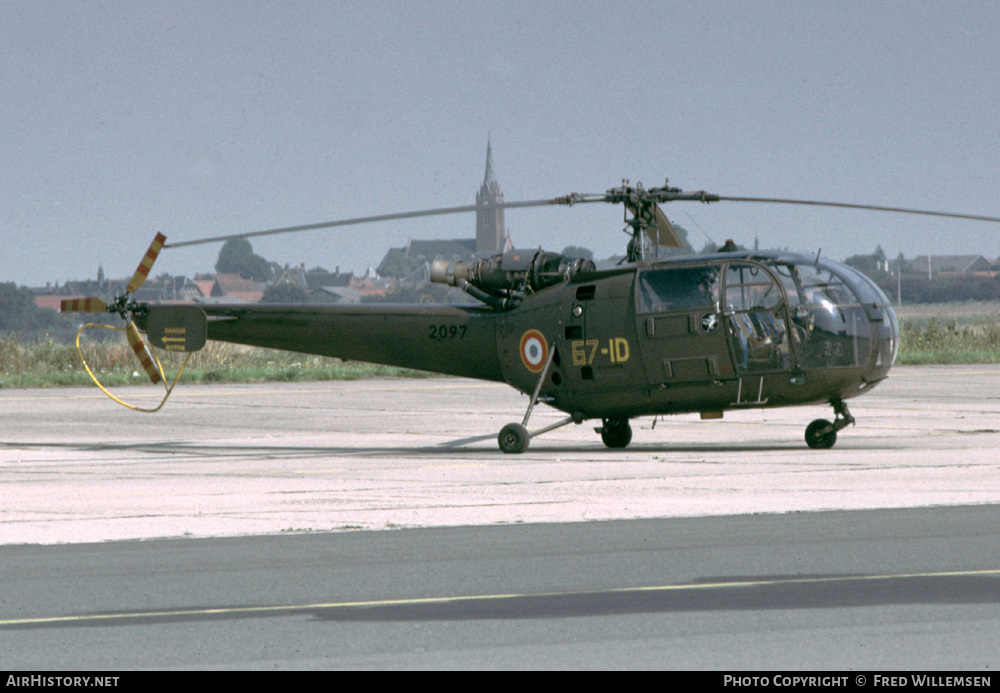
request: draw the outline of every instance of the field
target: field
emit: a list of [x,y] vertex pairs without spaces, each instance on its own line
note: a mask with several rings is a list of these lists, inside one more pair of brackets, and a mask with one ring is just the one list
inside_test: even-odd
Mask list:
[[[349,380],[370,377],[428,377],[427,372],[299,354],[221,343],[208,343],[205,348],[192,354],[181,376],[182,383]],[[91,385],[92,381],[83,366],[75,345],[59,344],[51,341],[28,344],[14,336],[0,337],[0,387],[15,388]],[[90,368],[102,384],[112,386],[150,383],[122,336],[119,342],[82,343],[82,354]],[[172,380],[184,364],[184,355],[156,351],[167,378]]]
[[[896,309],[900,319],[901,347],[897,363],[910,365],[929,364],[1000,363],[1000,303],[980,303],[917,304]],[[219,343],[209,343],[203,350],[194,354],[183,372],[182,382],[245,382],[356,379],[368,377],[426,377],[430,374],[417,371]],[[60,344],[52,340],[28,343],[15,336],[0,336],[0,387],[15,388],[90,385],[92,381],[82,365],[75,346]],[[102,383],[113,386],[148,382],[123,338],[119,342],[83,342],[83,356]],[[167,377],[172,379],[181,368],[183,358],[175,354],[160,354]]]
[[903,364],[934,364],[995,363],[1000,362],[1000,302],[966,302],[962,303],[905,305],[896,309],[900,320],[901,348],[897,362]]

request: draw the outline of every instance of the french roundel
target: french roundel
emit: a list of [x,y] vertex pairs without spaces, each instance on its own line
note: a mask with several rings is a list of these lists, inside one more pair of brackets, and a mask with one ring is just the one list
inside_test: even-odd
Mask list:
[[520,355],[523,363],[528,370],[537,373],[543,369],[548,357],[548,347],[544,336],[537,330],[532,329],[524,333],[520,341]]

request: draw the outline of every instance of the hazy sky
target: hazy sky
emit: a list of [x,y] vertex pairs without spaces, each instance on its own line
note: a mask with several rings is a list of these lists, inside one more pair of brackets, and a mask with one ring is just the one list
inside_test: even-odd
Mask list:
[[[129,277],[157,231],[174,241],[342,218],[472,203],[483,176],[487,137],[491,135],[496,175],[508,201],[604,191],[626,179],[735,196],[793,197],[1000,215],[1000,4],[994,1],[607,2],[251,1],[136,1],[0,0],[0,280],[30,285],[96,276],[99,264],[112,277]],[[999,225],[868,213],[732,203],[676,203],[666,213],[690,231],[696,248],[710,238],[800,250],[841,258],[882,246],[888,254],[1000,253]],[[409,238],[473,237],[475,219],[469,214],[253,240],[254,250],[270,260],[360,272]],[[507,211],[507,223],[519,247],[587,245],[601,258],[623,251],[622,210],[609,204],[568,208]],[[153,274],[212,271],[219,244],[163,251]]]

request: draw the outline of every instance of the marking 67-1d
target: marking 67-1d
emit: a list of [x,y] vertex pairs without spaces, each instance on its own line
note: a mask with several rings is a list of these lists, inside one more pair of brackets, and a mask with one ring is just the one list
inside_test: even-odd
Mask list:
[[571,352],[573,364],[581,366],[592,364],[596,354],[606,356],[611,363],[622,363],[629,360],[630,354],[628,341],[624,338],[618,337],[608,339],[605,346],[601,347],[601,342],[596,339],[571,341]]

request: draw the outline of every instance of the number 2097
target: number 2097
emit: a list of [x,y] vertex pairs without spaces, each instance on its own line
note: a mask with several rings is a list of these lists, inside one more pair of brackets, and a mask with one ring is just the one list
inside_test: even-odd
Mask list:
[[429,328],[429,337],[431,340],[440,341],[455,339],[462,339],[466,336],[467,326],[463,325],[448,325],[443,324],[439,325],[431,325]]

